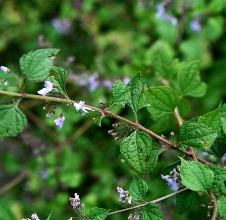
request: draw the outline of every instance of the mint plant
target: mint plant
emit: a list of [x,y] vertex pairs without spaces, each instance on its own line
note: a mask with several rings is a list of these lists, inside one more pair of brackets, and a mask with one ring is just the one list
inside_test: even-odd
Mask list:
[[[113,136],[120,146],[121,157],[125,167],[135,175],[129,186],[115,186],[120,203],[125,207],[115,211],[98,207],[88,208],[83,203],[78,191],[74,193],[74,197],[69,198],[72,208],[81,219],[103,220],[123,212],[128,212],[128,219],[158,220],[166,218],[157,203],[176,195],[176,203],[186,213],[187,204],[183,204],[182,200],[189,202],[197,198],[197,206],[205,206],[206,214],[210,213],[211,219],[214,220],[218,218],[225,219],[226,207],[226,169],[221,162],[221,158],[216,156],[215,160],[207,159],[202,156],[203,151],[213,155],[219,140],[225,135],[226,105],[220,102],[217,109],[199,116],[191,117],[186,120],[181,115],[185,107],[184,102],[185,98],[189,103],[189,97],[196,98],[203,96],[206,92],[207,86],[200,78],[198,61],[183,62],[169,56],[167,63],[161,58],[163,51],[160,47],[156,56],[156,64],[153,71],[157,80],[154,84],[149,85],[148,80],[143,77],[143,73],[137,75],[126,85],[120,80],[115,81],[112,90],[112,95],[102,108],[87,104],[83,101],[76,101],[69,97],[66,84],[68,75],[65,69],[54,65],[54,59],[60,50],[53,48],[32,51],[22,56],[19,63],[20,72],[15,74],[17,85],[17,90],[13,91],[8,87],[0,91],[1,97],[12,97],[11,101],[6,99],[0,107],[0,138],[16,137],[25,129],[28,123],[26,115],[20,107],[25,99],[35,99],[43,101],[43,104],[47,104],[44,110],[49,118],[53,120],[58,129],[63,129],[68,119],[62,111],[58,116],[54,109],[61,105],[65,105],[67,109],[73,109],[79,113],[83,118],[85,114],[90,114],[101,122],[108,117],[114,119],[113,129],[108,133]],[[160,156],[167,151],[173,152],[172,156],[173,166],[169,167],[167,173],[159,173],[159,177],[166,181],[165,187],[170,187],[174,192],[150,201],[146,199],[149,191],[148,181],[153,181],[146,177],[154,172]],[[175,131],[164,136],[144,126],[140,121],[140,114],[147,114],[146,119],[158,123],[169,121],[176,124]],[[26,92],[26,86],[39,81],[44,82],[44,87],[37,91],[37,94],[30,94]],[[121,113],[123,108],[132,113],[128,119]],[[1,66],[1,71],[10,75],[9,68]],[[30,219],[40,219],[35,212]],[[155,45],[152,52],[154,57],[156,49]]]

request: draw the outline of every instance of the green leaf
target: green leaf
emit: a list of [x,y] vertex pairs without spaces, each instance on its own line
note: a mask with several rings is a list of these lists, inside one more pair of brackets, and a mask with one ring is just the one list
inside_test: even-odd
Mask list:
[[148,162],[148,171],[151,172],[153,171],[156,166],[158,159],[159,155],[165,150],[163,149],[153,149],[150,154],[151,154],[150,158]]
[[143,198],[146,194],[148,190],[148,186],[146,182],[144,180],[137,177],[134,177],[134,178],[130,186],[129,190],[130,194],[132,197],[132,201],[137,201],[135,202],[142,200]]
[[179,88],[179,90],[183,96],[201,97],[205,95],[207,88],[206,84],[202,82],[201,81],[201,80],[198,68],[198,62],[196,61],[190,61],[192,62],[185,63],[185,65],[181,68],[181,72],[180,70],[177,77]]
[[159,207],[155,204],[151,204],[147,205],[143,210],[143,213],[142,220],[164,220],[164,216],[162,212]]
[[145,102],[143,91],[143,83],[140,78],[140,74],[133,79],[133,80],[129,82],[128,87],[128,88],[130,92],[130,98],[127,103],[129,107],[133,110],[134,113],[136,118],[137,118],[137,112],[144,107],[146,103]]
[[101,208],[95,207],[91,209],[90,212],[90,218],[93,220],[102,220],[106,219],[109,213],[109,210],[108,210]]
[[222,220],[226,220],[226,196],[222,197],[217,201],[217,205],[219,213],[219,214]]
[[61,87],[60,83],[56,80],[54,76],[50,76],[46,79],[49,81],[54,84],[53,90],[50,92],[53,93],[57,94],[63,97],[67,97],[67,94],[65,90]]
[[148,90],[146,94],[146,99],[148,106],[147,108],[148,110],[152,115],[155,120],[156,120],[165,116],[168,116],[172,114],[174,110],[174,109],[177,105],[178,101],[178,99],[177,95],[175,91],[169,87],[163,86],[156,86],[158,87],[153,87]]
[[128,88],[124,83],[119,80],[117,80],[113,86],[112,90],[113,100],[113,104],[117,105],[121,107],[125,107],[125,105],[130,98],[130,92]]
[[204,115],[199,117],[198,122],[204,124],[208,127],[212,129],[212,130],[217,132],[218,134],[221,130],[221,128],[222,126],[220,114],[218,109],[217,109],[213,111],[205,114]]
[[51,74],[54,74],[55,76],[55,80],[56,78],[58,82],[63,91],[66,92],[66,82],[68,74],[66,70],[60,67],[53,66],[53,68],[51,70]]
[[59,50],[60,49],[51,48],[47,48],[49,49],[39,49],[28,53],[23,55],[20,59],[20,67],[22,75],[31,81],[40,81],[44,80],[48,77],[49,73],[53,66],[52,58],[58,54]]
[[178,144],[182,147],[186,148],[191,146],[194,147],[198,148],[202,148],[206,150],[209,149],[215,140],[217,136],[217,133],[210,128],[203,124],[192,121],[187,121],[189,122],[185,122],[182,126],[179,133]]
[[18,135],[24,129],[27,124],[27,118],[19,108],[17,103],[14,104],[6,105],[1,105],[0,108],[0,119],[1,117],[0,124],[0,138],[3,137],[14,137]]
[[194,161],[187,161],[181,158],[180,174],[182,182],[182,184],[193,191],[206,192],[211,188],[214,180],[214,172],[205,165],[201,163]]
[[148,168],[148,163],[151,153],[152,145],[152,141],[151,137],[144,133],[136,131],[129,135],[131,136],[126,137],[121,144],[120,149],[122,156],[130,166],[134,168],[137,172],[142,173],[143,173],[147,172]]
[[50,220],[52,215],[52,210],[49,215],[46,220]]
[[214,179],[212,187],[212,191],[213,191],[215,195],[219,196],[222,195],[226,195],[226,170],[224,169],[211,164],[208,164],[208,166],[214,173]]

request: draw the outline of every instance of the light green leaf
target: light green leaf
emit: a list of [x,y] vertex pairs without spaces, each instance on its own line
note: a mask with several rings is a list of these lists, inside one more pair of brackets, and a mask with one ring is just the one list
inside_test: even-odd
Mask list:
[[223,197],[222,197],[218,200],[217,205],[220,217],[221,217],[221,220],[226,220],[226,196],[225,196]]
[[209,149],[215,140],[217,136],[217,133],[210,128],[203,124],[192,121],[187,121],[189,122],[185,122],[182,126],[179,133],[178,144],[182,147],[186,148],[191,146],[193,147],[207,149],[205,150]]
[[177,95],[175,91],[169,87],[163,86],[156,86],[158,87],[153,87],[148,90],[146,94],[146,101],[148,105],[147,109],[152,115],[155,120],[156,120],[165,116],[168,116],[173,113],[174,109],[177,105],[178,101],[178,99]]
[[148,162],[148,171],[151,172],[153,171],[156,166],[158,159],[159,155],[165,150],[163,149],[159,149],[155,148],[157,149],[153,149],[150,154],[151,154],[150,158]]
[[48,77],[49,73],[53,66],[52,58],[58,54],[59,50],[60,49],[51,48],[47,48],[49,49],[39,49],[28,53],[23,55],[20,59],[20,67],[22,75],[26,77],[28,80],[33,81],[40,81],[44,80]]
[[27,124],[27,118],[19,108],[17,103],[14,104],[6,105],[1,105],[0,108],[0,119],[1,117],[0,124],[0,138],[3,137],[14,137],[18,135],[24,129]]
[[108,210],[101,208],[95,207],[91,209],[90,212],[90,218],[93,220],[102,220],[106,219],[109,213],[109,210]]
[[53,68],[51,70],[51,74],[53,74],[57,80],[60,86],[65,93],[66,91],[66,82],[68,74],[66,70],[60,67],[53,66]]
[[130,98],[130,92],[128,88],[124,83],[119,80],[117,80],[113,86],[112,90],[113,100],[113,104],[117,105],[121,107],[125,107],[125,105]]
[[214,173],[214,179],[212,187],[212,190],[216,196],[225,195],[226,195],[226,188],[225,184],[226,180],[226,170],[224,169],[211,164],[208,164],[208,166]]
[[217,109],[213,111],[205,114],[204,115],[199,117],[198,122],[204,124],[208,127],[212,129],[214,131],[218,133],[222,130],[221,129],[222,126],[220,114],[218,109]]
[[151,137],[144,133],[136,131],[129,135],[131,136],[126,137],[121,144],[120,149],[122,156],[130,166],[134,168],[137,172],[142,173],[144,173],[148,171],[148,162],[151,155],[152,144],[152,140]]
[[136,118],[137,118],[137,112],[144,107],[146,103],[145,102],[143,91],[143,83],[140,78],[140,74],[133,79],[133,80],[129,82],[128,87],[128,88],[130,92],[130,98],[127,103],[129,107],[133,110],[134,113]]
[[46,220],[50,220],[52,215],[52,210],[49,215]]
[[148,190],[148,186],[146,182],[144,180],[137,177],[134,177],[134,178],[130,186],[129,190],[130,194],[132,197],[132,201],[136,201],[135,202],[142,200],[143,198],[146,194]]
[[202,82],[201,81],[201,80],[198,67],[198,62],[196,61],[190,61],[192,62],[185,63],[185,64],[181,69],[178,74],[177,78],[179,86],[179,90],[183,96],[201,97],[205,95],[207,88],[206,84]]
[[193,191],[206,192],[211,188],[214,180],[214,172],[205,165],[201,163],[194,161],[187,161],[181,158],[180,174],[182,182],[182,184]]
[[164,220],[164,216],[162,212],[159,207],[155,204],[151,204],[147,205],[143,210],[143,213],[142,220]]

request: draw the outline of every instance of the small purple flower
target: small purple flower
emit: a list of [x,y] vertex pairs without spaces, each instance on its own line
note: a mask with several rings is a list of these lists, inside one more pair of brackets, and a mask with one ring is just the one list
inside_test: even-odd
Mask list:
[[72,24],[70,20],[68,19],[62,19],[56,18],[52,20],[52,24],[55,29],[60,33],[65,34],[69,33],[71,30]]
[[224,165],[226,165],[226,153],[222,156],[221,160]]
[[0,70],[4,72],[5,73],[11,72],[10,71],[10,69],[8,67],[4,66],[0,66]]
[[58,117],[58,118],[54,120],[55,125],[60,129],[62,128],[64,124],[65,118],[64,116],[62,116]]
[[79,195],[76,193],[74,194],[74,198],[72,197],[70,197],[69,201],[70,201],[73,208],[73,209],[78,210],[81,208],[81,203]]
[[135,213],[136,214],[130,214],[128,218],[128,220],[140,220],[140,215]]
[[123,202],[128,201],[128,204],[131,204],[132,202],[132,200],[131,195],[130,197],[128,191],[124,191],[122,188],[118,187],[117,188],[117,192],[119,193],[119,197],[120,197],[119,201]]
[[161,4],[157,5],[156,19],[157,18],[163,20],[169,21],[174,27],[177,23],[177,19],[174,17],[168,14],[166,10],[164,5],[162,4]]
[[195,32],[199,32],[201,29],[201,24],[199,19],[195,19],[191,21],[190,26],[191,31]]
[[112,90],[113,82],[111,80],[107,79],[103,81],[103,85],[106,89],[107,87],[107,90],[110,90],[108,91]]
[[98,79],[98,74],[97,73],[93,73],[95,74],[90,75],[87,80],[87,82],[89,89],[91,92],[96,90],[100,83]]
[[124,77],[123,80],[122,80],[125,85],[126,85],[130,82],[130,78],[128,77]]
[[44,84],[44,88],[38,91],[37,93],[43,96],[45,96],[53,90],[54,84],[53,83],[49,81],[45,81]]
[[31,219],[34,220],[40,220],[37,214],[35,213],[34,212],[31,216]]
[[178,180],[179,174],[175,168],[174,168],[172,172],[170,172],[170,175],[162,175],[161,173],[161,178],[166,181],[168,185],[173,191],[177,191],[179,188],[179,184]]

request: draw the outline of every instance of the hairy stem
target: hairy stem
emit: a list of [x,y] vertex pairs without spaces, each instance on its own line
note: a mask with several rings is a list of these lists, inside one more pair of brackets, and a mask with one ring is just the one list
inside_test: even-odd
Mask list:
[[184,190],[188,190],[187,188],[183,188],[177,191],[167,195],[151,201],[147,202],[131,207],[119,210],[109,213],[109,215],[111,215],[119,213],[124,212],[135,209],[141,208],[147,206],[149,204],[153,203],[157,203],[171,197],[176,195],[180,193],[186,191]]
[[[88,107],[93,110],[100,113],[103,116],[108,116],[115,119],[125,122],[135,128],[145,132],[151,136],[166,144],[179,151],[180,151],[189,156],[191,156],[191,153],[186,151],[186,150],[179,148],[180,147],[176,144],[168,140],[152,131],[146,128],[137,122],[134,122],[127,119],[123,117],[113,113],[110,111],[106,109],[101,109],[94,106],[88,105],[85,106]],[[70,99],[65,99],[56,97],[44,96],[37,95],[24,93],[19,93],[6,91],[0,90],[0,94],[8,96],[23,98],[34,99],[40,100],[48,102],[52,102],[65,103],[71,105],[76,101],[74,101]],[[206,161],[200,158],[196,158],[201,162],[206,163]]]
[[213,213],[211,219],[212,220],[216,220],[218,215],[217,200],[215,196],[211,191],[210,194],[211,199],[212,197],[213,207],[214,205]]

